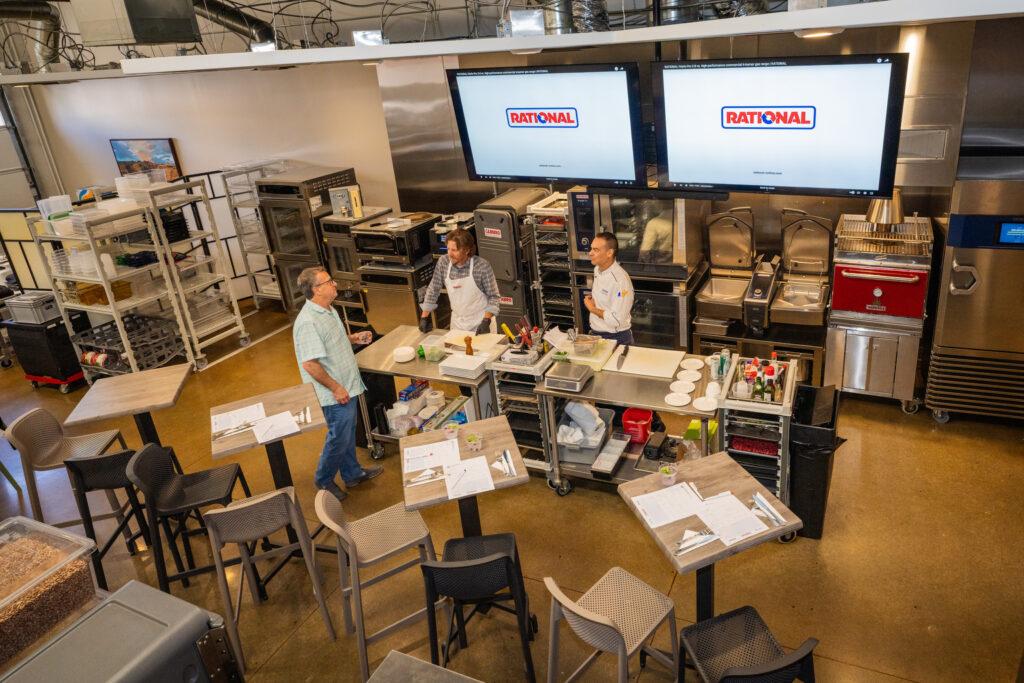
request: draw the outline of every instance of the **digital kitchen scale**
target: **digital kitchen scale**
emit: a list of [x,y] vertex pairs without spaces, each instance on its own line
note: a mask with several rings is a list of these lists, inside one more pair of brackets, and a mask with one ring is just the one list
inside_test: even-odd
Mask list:
[[562,362],[554,364],[544,377],[545,388],[576,392],[580,392],[594,374],[594,370],[590,366]]

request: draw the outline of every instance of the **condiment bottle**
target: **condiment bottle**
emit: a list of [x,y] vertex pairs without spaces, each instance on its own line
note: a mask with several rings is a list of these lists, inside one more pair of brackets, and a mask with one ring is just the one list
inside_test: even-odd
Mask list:
[[473,356],[474,352],[472,346],[472,337],[467,335],[464,339],[465,345],[465,351],[467,356]]

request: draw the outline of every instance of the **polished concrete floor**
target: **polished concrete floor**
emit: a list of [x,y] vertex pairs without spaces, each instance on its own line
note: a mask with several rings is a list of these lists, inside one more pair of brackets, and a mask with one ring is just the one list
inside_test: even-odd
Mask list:
[[[755,605],[785,647],[796,647],[808,636],[819,638],[815,668],[822,681],[1010,681],[1016,676],[1024,641],[1024,511],[1018,497],[1024,489],[1024,432],[1019,425],[955,416],[949,424],[937,426],[926,412],[907,417],[894,403],[845,398],[839,431],[848,441],[836,456],[825,536],[820,542],[802,538],[788,545],[770,543],[720,562],[716,571],[716,610]],[[694,619],[694,576],[678,576],[611,488],[583,487],[560,499],[536,476],[526,485],[479,498],[484,532],[512,531],[517,536],[533,612],[540,618],[540,632],[531,649],[539,678],[547,675],[550,600],[542,579],[552,575],[571,597],[580,595],[610,567],[619,565],[673,597],[681,627]],[[255,606],[245,594],[240,626],[251,679],[258,681],[357,680],[358,668],[353,636],[343,635],[336,559],[321,553],[329,604],[339,638],[330,642],[301,563],[293,562],[269,585],[270,601]],[[289,333],[280,333],[222,361],[189,379],[177,407],[154,414],[157,429],[189,471],[217,466],[209,454],[209,407],[298,382]],[[470,623],[470,647],[455,654],[452,669],[486,681],[522,681],[520,649],[511,615],[493,612]],[[15,368],[0,371],[0,414],[6,422],[39,405],[64,418],[85,392],[83,388],[64,396],[52,389],[32,389]],[[420,572],[410,570],[363,593],[370,630],[387,624],[424,603]],[[345,504],[346,513],[357,518],[401,501],[399,460],[392,453],[384,461],[385,475],[354,490]],[[323,434],[311,433],[286,441],[289,461],[306,516],[314,523],[312,477]],[[149,552],[130,557],[119,542],[104,562],[112,589],[133,578],[156,584]],[[55,522],[76,516],[64,470],[40,474],[46,519]],[[424,622],[370,646],[371,669],[393,648],[429,659]],[[461,533],[456,505],[450,504],[423,511],[437,548]],[[241,464],[254,492],[271,490],[271,475],[263,450],[253,450],[228,459]],[[221,609],[213,577],[204,574],[187,589],[175,584],[173,594],[217,612]],[[560,670],[563,678],[587,656],[588,649],[562,625]],[[0,518],[29,512],[28,502],[0,478]],[[670,680],[672,675],[653,661],[642,672],[634,659],[631,676],[644,681]],[[121,429],[132,448],[139,445],[134,422],[126,417],[94,426]],[[19,480],[23,478],[17,454],[0,439],[0,458]],[[602,656],[587,680],[613,680],[614,659]],[[199,536],[200,558],[209,556]],[[657,642],[668,646],[664,631]]]

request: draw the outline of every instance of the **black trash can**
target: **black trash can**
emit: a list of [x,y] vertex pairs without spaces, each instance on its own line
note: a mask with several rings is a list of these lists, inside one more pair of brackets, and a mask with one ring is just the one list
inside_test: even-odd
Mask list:
[[[835,452],[844,440],[836,436],[836,424],[839,408],[839,395],[836,391],[831,418],[828,423],[821,425],[811,425],[792,423],[790,429],[790,508],[803,522],[803,527],[797,534],[819,540],[822,536]],[[799,390],[821,390],[817,388],[800,386]]]

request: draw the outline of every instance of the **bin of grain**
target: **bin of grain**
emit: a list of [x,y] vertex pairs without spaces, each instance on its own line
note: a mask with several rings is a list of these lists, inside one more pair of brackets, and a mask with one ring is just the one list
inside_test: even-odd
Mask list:
[[23,517],[13,517],[0,522],[0,668],[25,654],[29,647],[95,596],[96,589],[89,558],[95,547],[93,541]]

